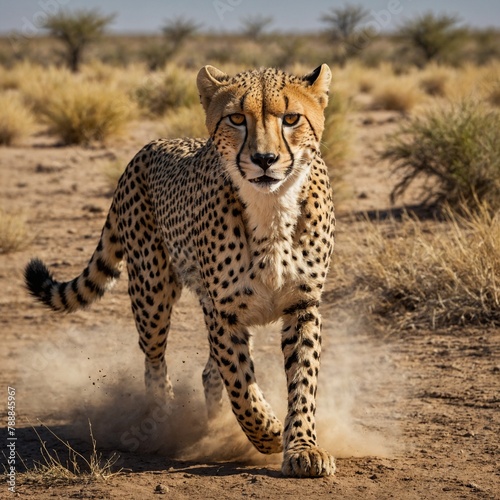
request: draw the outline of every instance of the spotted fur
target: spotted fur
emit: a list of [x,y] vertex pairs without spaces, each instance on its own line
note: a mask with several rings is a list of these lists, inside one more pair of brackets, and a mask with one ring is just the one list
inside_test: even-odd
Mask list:
[[[217,418],[225,386],[236,419],[252,444],[263,453],[284,452],[282,470],[288,476],[320,476],[334,474],[334,458],[317,446],[315,422],[317,381],[321,347],[321,319],[318,307],[332,252],[335,220],[328,174],[319,152],[331,74],[326,64],[302,78],[273,69],[246,72],[230,77],[210,66],[201,69],[197,81],[210,138],[206,141],[191,139],[157,140],[144,147],[130,162],[119,182],[97,248],[81,275],[69,282],[56,282],[41,260],[32,260],[25,269],[26,284],[31,293],[55,311],[72,311],[87,306],[102,295],[119,275],[124,259],[128,273],[130,299],[145,360],[146,389],[153,402],[165,404],[172,393],[164,358],[172,308],[186,285],[199,297],[208,332],[210,352],[203,378],[209,418]],[[250,327],[275,321],[282,318],[282,346],[288,391],[288,411],[283,427],[257,385],[251,351]]]

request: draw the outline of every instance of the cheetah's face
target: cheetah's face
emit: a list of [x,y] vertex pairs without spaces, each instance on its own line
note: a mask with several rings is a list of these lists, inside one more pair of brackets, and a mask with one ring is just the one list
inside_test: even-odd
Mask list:
[[209,65],[199,71],[198,84],[201,100],[206,112],[206,124],[212,139],[225,162],[226,170],[236,184],[250,183],[261,192],[277,192],[281,186],[296,179],[306,172],[313,157],[318,151],[324,124],[324,110],[328,101],[328,92],[331,76],[328,66],[323,65],[304,77],[295,77],[274,69],[246,72],[231,78]]

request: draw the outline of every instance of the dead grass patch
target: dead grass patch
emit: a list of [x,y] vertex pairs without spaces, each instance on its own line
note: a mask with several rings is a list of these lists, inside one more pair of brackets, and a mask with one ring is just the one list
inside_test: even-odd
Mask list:
[[452,75],[452,72],[450,68],[437,65],[428,65],[421,74],[418,75],[418,85],[426,94],[435,97],[444,97],[447,95],[449,87],[449,82]]
[[158,129],[159,134],[163,137],[169,139],[181,137],[208,138],[208,132],[205,125],[205,115],[201,105],[197,103],[190,106],[183,106],[167,112]]
[[27,135],[32,131],[34,120],[30,111],[26,108],[16,92],[10,91],[0,95],[0,145],[4,145],[9,146],[14,144]]
[[422,91],[418,87],[415,77],[411,76],[395,77],[384,79],[379,82],[373,91],[372,109],[378,110],[397,111],[403,113],[408,113],[413,110],[416,106],[422,102],[424,98]]
[[59,88],[57,92],[49,94],[44,102],[38,102],[38,112],[43,122],[47,124],[50,132],[58,136],[64,144],[87,144],[93,141],[104,141],[110,137],[119,133],[134,115],[135,109],[134,105],[126,95],[115,87],[94,82],[73,81]]
[[199,104],[199,97],[196,85],[196,73],[170,65],[164,71],[152,73],[136,88],[134,97],[140,108],[147,114],[154,116],[163,116],[166,112],[183,107],[189,107],[195,104]]
[[53,486],[55,484],[73,484],[88,483],[96,481],[104,481],[120,473],[113,470],[119,458],[115,453],[108,458],[103,460],[102,454],[97,451],[96,442],[92,432],[90,421],[89,426],[92,449],[88,457],[75,450],[68,441],[64,441],[45,425],[41,424],[43,428],[49,432],[63,446],[67,453],[67,458],[61,458],[57,452],[49,449],[38,432],[34,429],[41,444],[42,460],[34,463],[32,467],[28,467],[24,464],[27,470],[22,475],[22,480],[26,482]]
[[30,245],[32,241],[32,237],[27,228],[24,217],[18,214],[10,214],[1,209],[0,210],[0,254],[6,254],[22,250]]
[[106,164],[103,169],[103,173],[111,189],[113,190],[116,188],[117,184],[127,165],[128,162],[117,159]]
[[339,236],[339,250],[338,263],[333,267],[342,286],[336,294],[343,294],[342,300],[347,300],[383,317],[389,317],[397,320],[397,326],[402,328],[425,327],[433,328],[457,325],[500,325],[500,213],[493,214],[486,206],[479,211],[461,216],[449,211],[445,222],[423,222],[406,216],[402,221],[393,220],[374,222],[367,221]]

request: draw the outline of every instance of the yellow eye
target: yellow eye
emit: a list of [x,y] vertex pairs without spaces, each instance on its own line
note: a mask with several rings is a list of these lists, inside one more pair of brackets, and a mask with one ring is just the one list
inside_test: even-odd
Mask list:
[[231,123],[237,126],[240,126],[244,124],[246,120],[245,121],[245,116],[244,114],[237,113],[229,115],[229,120],[230,118]]
[[300,115],[298,114],[287,114],[283,116],[283,124],[287,126],[291,126],[295,125],[299,121]]

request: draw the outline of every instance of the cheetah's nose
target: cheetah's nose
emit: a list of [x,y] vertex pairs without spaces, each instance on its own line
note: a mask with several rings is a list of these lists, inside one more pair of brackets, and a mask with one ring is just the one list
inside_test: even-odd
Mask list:
[[261,167],[265,171],[270,167],[278,160],[278,156],[272,153],[255,153],[251,158],[252,162]]

